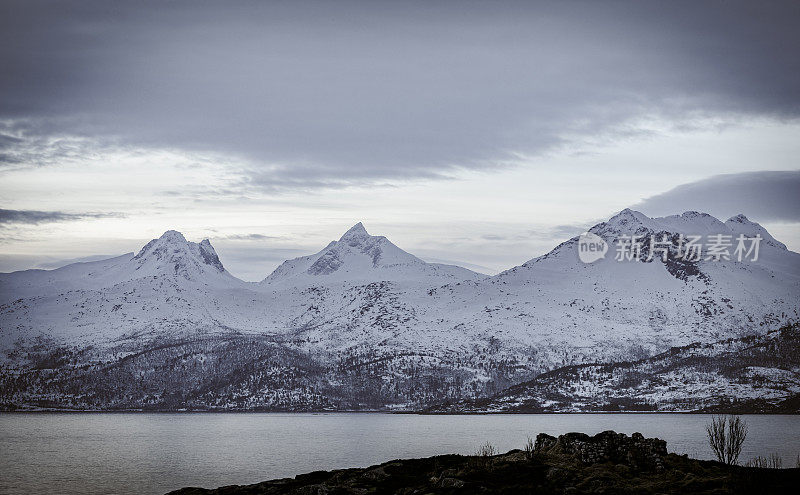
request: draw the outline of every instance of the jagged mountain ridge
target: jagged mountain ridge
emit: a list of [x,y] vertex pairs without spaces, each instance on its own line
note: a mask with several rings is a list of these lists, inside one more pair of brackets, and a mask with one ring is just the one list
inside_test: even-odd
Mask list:
[[40,296],[58,291],[79,289],[90,290],[99,290],[139,279],[165,277],[193,282],[230,284],[239,281],[226,271],[209,240],[205,238],[201,243],[188,242],[181,233],[171,230],[166,232],[160,237],[149,242],[136,254],[128,253],[120,256],[98,261],[76,263],[52,270],[42,270],[36,269],[0,274],[0,303],[29,295]]
[[[194,349],[209,339],[266,339],[273,355],[290,357],[244,365],[234,372],[237,392],[208,385],[201,399],[192,390],[199,377],[175,373],[184,358],[166,366],[155,382],[177,380],[174,386],[198,407],[312,409],[298,388],[277,393],[275,380],[252,382],[266,365],[281,377],[315,376],[301,387],[330,399],[327,408],[408,408],[449,398],[481,397],[559,367],[595,361],[616,361],[649,356],[674,346],[761,333],[798,318],[800,256],[773,239],[763,228],[740,215],[724,223],[708,215],[692,212],[655,220],[627,209],[591,230],[610,242],[625,233],[651,234],[761,232],[765,240],[758,263],[703,262],[675,267],[658,259],[648,262],[617,263],[609,258],[586,266],[578,260],[575,237],[545,255],[493,277],[427,263],[404,252],[383,237],[369,235],[360,223],[315,255],[289,260],[260,284],[244,283],[226,272],[209,242],[190,243],[176,232],[167,232],[137,253],[99,262],[72,265],[51,272],[37,271],[0,275],[0,338],[7,368],[37,381],[36,391],[47,389],[40,363],[59,362],[59,373],[89,387],[106,364],[133,355],[158,355],[163,345]],[[145,396],[115,401],[116,407],[175,407],[175,397],[167,401],[148,388]],[[213,345],[210,351],[201,351],[193,362],[230,359],[231,353]],[[198,373],[215,383],[221,370],[203,365]],[[14,388],[20,402],[29,403],[36,398],[24,386]],[[92,373],[80,372],[80,379],[66,371],[74,366],[88,366]],[[120,376],[135,377],[135,368]],[[76,407],[90,407],[76,398]]]
[[[678,234],[701,234],[742,232],[766,234],[758,261],[700,261],[675,268],[672,257],[665,263],[657,256],[651,261],[614,261],[613,246],[605,258],[589,265],[578,261],[578,237],[566,241],[550,252],[486,280],[436,289],[437,305],[449,308],[443,313],[464,317],[451,320],[453,325],[467,325],[496,337],[507,345],[524,349],[534,340],[538,345],[538,360],[547,362],[549,368],[599,359],[610,360],[630,358],[630,352],[651,355],[673,346],[763,332],[787,322],[797,321],[800,297],[800,256],[776,241],[758,225],[738,216],[725,224],[709,215],[691,212],[678,216],[652,219],[632,210],[626,210],[589,230],[611,244],[622,235],[654,236],[660,240],[665,233],[673,241]],[[558,356],[565,349],[572,349],[572,355]]]
[[273,287],[326,285],[332,283],[344,283],[390,281],[417,283],[438,283],[444,281],[478,280],[486,276],[458,266],[435,263],[428,263],[400,249],[384,236],[371,236],[360,221],[348,230],[338,241],[333,241],[318,253],[285,261],[260,283]]
[[0,275],[0,321],[3,330],[0,334],[0,347],[7,348],[15,342],[42,338],[59,343],[73,344],[81,342],[103,344],[126,335],[161,333],[183,334],[215,326],[219,320],[216,310],[224,302],[234,299],[237,293],[246,290],[247,284],[227,272],[207,238],[199,243],[189,242],[177,231],[167,231],[160,237],[149,242],[136,254],[131,253],[106,260],[73,264],[54,270],[31,270]]

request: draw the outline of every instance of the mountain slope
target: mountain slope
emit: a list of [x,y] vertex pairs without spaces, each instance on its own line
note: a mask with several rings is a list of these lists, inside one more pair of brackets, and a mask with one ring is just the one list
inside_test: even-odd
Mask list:
[[490,398],[439,405],[428,410],[434,412],[563,412],[626,410],[695,411],[696,410],[800,413],[800,327],[796,326],[769,332],[761,336],[752,336],[705,344],[698,343],[676,348],[650,358],[632,362],[576,365],[557,369],[541,375],[533,380],[516,385]]
[[[761,227],[740,217],[727,225],[708,215],[691,212],[679,216],[651,219],[637,212],[626,210],[607,221],[592,227],[591,232],[603,238],[611,246],[605,258],[590,264],[582,263],[578,255],[578,237],[566,241],[553,250],[522,265],[481,281],[449,285],[433,291],[435,301],[431,305],[447,326],[468,328],[476,336],[493,337],[519,353],[534,347],[543,370],[597,360],[618,360],[655,354],[676,345],[711,341],[763,332],[800,318],[800,256],[776,241]],[[758,261],[687,261],[674,258],[680,235],[734,234],[741,231],[765,235]],[[641,235],[645,245],[641,261],[615,261],[615,242],[625,235]],[[671,253],[666,262],[659,256],[647,261],[649,238],[661,239],[668,237]]]

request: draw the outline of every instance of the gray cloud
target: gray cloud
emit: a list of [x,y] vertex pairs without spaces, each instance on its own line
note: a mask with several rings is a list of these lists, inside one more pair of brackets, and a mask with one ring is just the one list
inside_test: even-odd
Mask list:
[[800,222],[800,170],[795,171],[765,171],[719,175],[695,182],[678,186],[664,193],[647,198],[632,207],[648,215],[667,215],[682,211],[693,210],[706,212],[724,220],[739,213],[759,222]]
[[427,257],[423,260],[430,263],[439,263],[443,264],[459,266],[480,273],[488,275],[493,275],[499,272],[498,271],[488,267],[481,265],[460,261],[448,259],[438,258],[433,258]]
[[603,220],[598,220],[596,221],[582,224],[572,225],[555,225],[550,231],[553,238],[557,239],[566,240],[579,235],[587,231],[594,225]]
[[233,241],[229,243],[213,241],[213,244],[223,264],[230,273],[246,281],[261,281],[285,260],[314,253],[323,247],[315,248],[304,248],[296,246],[288,247],[272,247],[266,248],[258,244],[237,242]]
[[0,225],[11,224],[29,224],[36,225],[44,223],[54,223],[81,220],[85,219],[108,218],[118,218],[124,216],[118,213],[68,213],[56,211],[18,210],[0,209]]
[[584,232],[602,220],[580,224],[570,225],[557,225],[550,227],[544,227],[534,230],[527,230],[523,232],[504,234],[485,234],[478,237],[482,240],[493,242],[523,241],[536,239],[540,240],[544,239],[548,240],[561,241],[571,238]]
[[248,241],[252,241],[275,240],[281,238],[278,236],[269,236],[261,234],[255,233],[248,234],[235,234],[218,237],[215,237],[215,239],[233,240]]
[[506,165],[519,154],[535,155],[564,144],[568,136],[604,133],[637,116],[656,115],[679,122],[703,115],[754,115],[795,119],[800,113],[799,4],[795,2],[547,2],[236,2],[88,2],[6,1],[0,7],[0,117],[7,129],[0,135],[0,161],[38,165],[88,151],[72,148],[65,136],[91,138],[94,145],[162,147],[230,154],[252,164],[241,171],[245,186],[261,189],[328,187],[405,178],[441,178],[461,168],[481,169]]
[[73,258],[53,260],[43,261],[38,263],[34,268],[49,270],[59,268],[71,264],[97,261],[110,259],[120,255],[118,254],[114,255],[108,254],[106,255],[95,255]]

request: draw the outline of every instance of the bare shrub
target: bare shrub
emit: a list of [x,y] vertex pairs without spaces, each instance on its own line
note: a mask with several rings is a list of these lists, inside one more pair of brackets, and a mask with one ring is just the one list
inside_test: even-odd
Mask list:
[[480,446],[477,450],[475,454],[478,457],[482,457],[487,458],[496,455],[497,451],[495,447],[491,443],[487,442]]
[[475,451],[474,456],[470,462],[474,467],[481,468],[486,467],[490,461],[490,457],[496,455],[498,450],[494,447],[491,443],[487,442],[483,444]]
[[530,460],[534,458],[535,446],[534,440],[530,437],[529,436],[523,450],[525,455],[526,459]]
[[739,456],[741,452],[742,446],[747,435],[748,429],[746,422],[739,416],[714,416],[711,423],[706,425],[706,430],[709,444],[718,460],[723,463],[730,465],[737,464]]
[[778,454],[774,453],[768,457],[758,456],[745,463],[746,468],[747,467],[768,468],[773,469],[782,469],[782,458]]
[[760,456],[758,456],[751,459],[744,464],[745,467],[763,468],[766,467],[767,462],[767,458]]

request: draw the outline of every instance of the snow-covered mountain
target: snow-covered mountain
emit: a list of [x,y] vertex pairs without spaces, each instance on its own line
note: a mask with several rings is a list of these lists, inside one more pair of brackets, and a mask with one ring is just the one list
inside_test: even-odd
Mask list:
[[[800,319],[800,255],[788,250],[762,227],[740,215],[724,222],[696,211],[657,219],[627,209],[589,230],[610,245],[605,258],[592,263],[580,262],[578,237],[566,241],[544,255],[490,278],[456,266],[425,263],[382,237],[369,235],[360,223],[316,254],[287,261],[260,283],[246,283],[228,274],[209,242],[191,243],[173,230],[147,244],[139,253],[49,271],[33,270],[0,275],[0,397],[7,404],[51,404],[85,408],[104,407],[314,409],[410,408],[445,400],[487,396],[560,367],[596,362],[613,362],[647,358],[675,347],[762,334]],[[683,236],[762,236],[758,260],[680,259]],[[642,240],[642,260],[615,261],[616,243],[634,234]],[[649,240],[662,242],[669,255],[649,257]]]
[[[319,253],[285,262],[260,284],[247,283],[228,274],[208,239],[198,243],[188,242],[180,232],[169,231],[148,243],[136,255],[132,253],[106,260],[73,264],[54,270],[30,270],[0,275],[0,346],[6,348],[20,339],[44,338],[62,344],[80,342],[96,344],[130,335],[173,336],[199,331],[238,331],[273,334],[289,333],[314,322],[309,307],[319,303],[318,295],[334,292],[337,297],[325,299],[326,316],[338,328],[353,326],[351,313],[357,311],[366,328],[375,326],[370,317],[383,318],[383,324],[402,318],[402,303],[395,303],[383,314],[384,307],[374,294],[402,293],[414,287],[426,288],[462,280],[476,280],[486,277],[458,266],[427,263],[402,250],[382,236],[370,236],[359,223]],[[375,305],[372,311],[360,310],[367,304]]]
[[237,280],[226,271],[207,238],[200,243],[188,242],[180,232],[166,231],[162,236],[147,243],[138,254],[131,253],[100,261],[75,263],[53,270],[27,270],[0,275],[0,303],[26,296],[41,296],[53,293],[74,290],[98,290],[139,280],[154,279],[169,279],[176,283],[213,283],[219,285],[235,284]]
[[237,294],[247,290],[248,284],[228,274],[208,240],[199,243],[189,242],[177,231],[167,231],[160,238],[152,240],[136,254],[131,253],[106,260],[73,264],[54,270],[30,270],[0,275],[0,346],[7,348],[15,343],[44,338],[59,344],[102,343],[117,339],[124,335],[135,335],[143,333],[171,333],[182,334],[217,325],[220,308],[231,303]]
[[[535,347],[538,362],[548,368],[599,360],[614,360],[655,354],[673,346],[763,332],[800,318],[800,256],[773,239],[763,228],[740,215],[724,223],[707,214],[688,212],[678,216],[650,218],[638,212],[626,210],[595,226],[589,230],[604,239],[610,247],[606,257],[593,263],[581,263],[578,254],[579,237],[566,241],[550,252],[488,279],[436,289],[434,306],[452,327],[467,327],[477,335],[493,336],[504,344],[520,350]],[[757,261],[711,260],[688,261],[676,258],[680,235],[733,235],[739,233],[764,236]],[[633,235],[641,236],[643,247],[640,261],[616,261],[614,249],[619,239]],[[649,238],[661,241],[666,237],[669,242],[670,254],[666,262],[658,255],[648,260]]]
[[337,241],[332,241],[322,250],[315,254],[287,260],[261,282],[272,287],[304,287],[346,283],[365,283],[387,281],[434,285],[465,280],[478,280],[486,276],[458,266],[435,263],[428,263],[404,251],[383,236],[371,236],[361,222],[351,228]]

